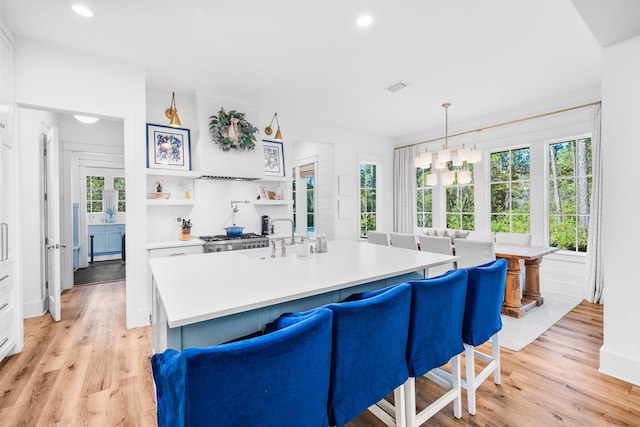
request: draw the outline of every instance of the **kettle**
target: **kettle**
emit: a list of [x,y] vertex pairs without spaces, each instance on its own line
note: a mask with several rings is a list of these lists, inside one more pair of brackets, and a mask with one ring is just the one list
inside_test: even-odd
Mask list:
[[264,236],[271,234],[270,231],[270,217],[267,215],[263,215],[261,221],[261,234]]

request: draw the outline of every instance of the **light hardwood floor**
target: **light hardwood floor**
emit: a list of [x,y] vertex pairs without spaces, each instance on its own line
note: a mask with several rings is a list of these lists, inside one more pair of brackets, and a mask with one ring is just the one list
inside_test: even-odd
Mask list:
[[[63,321],[55,324],[48,315],[25,320],[25,347],[23,352],[0,363],[0,426],[108,426],[115,425],[138,426],[155,426],[154,388],[150,370],[150,327],[125,330],[125,307],[124,281],[97,285],[79,286],[62,294]],[[502,349],[502,386],[496,386],[489,380],[478,389],[478,410],[475,416],[466,415],[466,403],[463,399],[463,419],[453,419],[451,404],[425,424],[433,426],[640,426],[640,388],[598,373],[598,352],[602,342],[602,307],[584,302],[537,340],[518,353]],[[379,420],[366,412],[347,425],[351,427],[384,426]],[[432,399],[437,387],[419,380],[419,406]]]

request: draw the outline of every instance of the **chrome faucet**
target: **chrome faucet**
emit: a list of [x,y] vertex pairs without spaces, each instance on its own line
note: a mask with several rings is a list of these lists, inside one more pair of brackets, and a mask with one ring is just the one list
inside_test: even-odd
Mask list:
[[291,226],[291,245],[295,244],[294,229],[294,223],[292,219],[290,218],[275,218],[270,220],[270,229],[274,222],[281,221],[290,222]]

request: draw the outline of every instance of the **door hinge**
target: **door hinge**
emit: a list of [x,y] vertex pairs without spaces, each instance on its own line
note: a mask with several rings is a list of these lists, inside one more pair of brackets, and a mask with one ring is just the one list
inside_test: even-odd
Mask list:
[[44,201],[47,201],[47,193],[44,193]]

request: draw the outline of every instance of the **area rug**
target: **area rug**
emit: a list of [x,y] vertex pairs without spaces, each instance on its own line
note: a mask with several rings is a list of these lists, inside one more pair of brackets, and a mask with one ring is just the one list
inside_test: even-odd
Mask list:
[[500,334],[500,346],[515,351],[519,351],[532,342],[579,304],[583,299],[578,297],[549,292],[543,292],[544,302],[541,306],[536,307],[527,312],[522,318],[518,318],[502,315],[503,328]]

